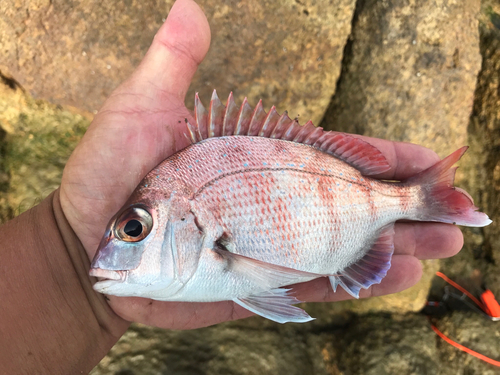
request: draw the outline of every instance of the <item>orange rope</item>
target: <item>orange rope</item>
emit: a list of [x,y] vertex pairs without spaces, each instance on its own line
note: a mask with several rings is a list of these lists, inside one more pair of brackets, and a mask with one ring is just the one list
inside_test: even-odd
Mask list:
[[437,335],[447,342],[451,345],[463,351],[484,361],[495,366],[500,367],[500,361],[497,361],[483,355],[455,342],[446,336],[440,331],[437,328],[437,327],[432,324],[431,323],[431,327]]
[[[484,298],[484,303],[475,298],[472,294],[440,272],[436,272],[436,275],[440,277],[448,283],[466,295],[480,307],[482,311],[491,317],[495,317],[495,316],[499,311],[498,303],[491,292],[487,293],[483,293]],[[492,359],[472,350],[452,340],[446,336],[435,326],[431,323],[431,327],[436,334],[448,343],[453,346],[477,358],[495,366],[500,367],[500,362]],[[489,308],[489,305],[493,306],[493,309]]]
[[469,292],[459,285],[447,277],[447,276],[440,272],[436,272],[436,275],[440,277],[454,287],[460,291],[465,294],[480,307],[483,311],[489,315],[489,312],[487,308],[475,297]]

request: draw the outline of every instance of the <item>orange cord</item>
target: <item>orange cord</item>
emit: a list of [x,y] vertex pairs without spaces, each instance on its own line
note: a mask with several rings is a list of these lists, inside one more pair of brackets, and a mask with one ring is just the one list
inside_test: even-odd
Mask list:
[[485,310],[485,305],[481,302],[469,292],[459,285],[447,277],[447,276],[440,272],[436,272],[436,275],[440,277],[451,285],[465,294],[473,301],[485,312],[489,315],[489,310],[488,312],[486,308]]
[[[440,272],[436,272],[436,275],[440,277],[454,287],[466,295],[472,300],[489,316],[493,318],[497,318],[500,317],[500,307],[493,294],[490,290],[485,291],[481,296],[482,302],[475,298],[472,294]],[[431,322],[431,327],[436,334],[451,345],[475,357],[495,366],[500,367],[500,362],[492,359],[472,350],[452,340],[446,336],[435,326]]]
[[500,361],[497,361],[485,356],[459,344],[450,339],[437,329],[437,327],[432,324],[431,323],[431,327],[437,335],[447,342],[451,345],[463,351],[484,361],[495,366],[500,367]]

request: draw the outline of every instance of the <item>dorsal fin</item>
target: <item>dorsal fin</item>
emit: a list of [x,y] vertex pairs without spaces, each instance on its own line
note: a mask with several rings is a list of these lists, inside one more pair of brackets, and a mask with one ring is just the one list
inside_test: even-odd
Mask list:
[[338,158],[358,169],[364,175],[376,175],[391,169],[385,157],[377,148],[355,136],[345,133],[330,131],[324,131],[321,127],[317,127],[309,120],[304,126],[300,125],[297,119],[291,120],[286,111],[280,116],[274,106],[266,114],[261,101],[252,109],[245,98],[239,109],[234,102],[232,92],[228,96],[227,107],[223,106],[214,89],[208,112],[204,107],[199,98],[198,94],[195,95],[195,105],[194,112],[195,124],[187,123],[190,141],[196,143],[208,138],[233,135],[256,136],[285,140],[309,145]]

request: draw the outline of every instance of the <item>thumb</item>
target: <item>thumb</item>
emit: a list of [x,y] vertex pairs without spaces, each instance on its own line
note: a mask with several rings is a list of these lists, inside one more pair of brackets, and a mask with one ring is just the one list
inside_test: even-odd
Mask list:
[[207,52],[209,48],[211,35],[208,22],[202,10],[193,0],[176,0],[165,22],[158,31],[154,38],[153,42],[141,63],[130,78],[120,87],[129,93],[137,92],[162,101],[166,99],[173,100],[179,100],[183,103],[192,78]]

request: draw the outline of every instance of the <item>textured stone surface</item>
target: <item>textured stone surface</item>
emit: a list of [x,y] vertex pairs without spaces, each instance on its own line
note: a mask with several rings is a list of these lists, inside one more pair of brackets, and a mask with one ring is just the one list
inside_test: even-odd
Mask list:
[[308,357],[307,345],[297,332],[290,330],[286,331],[245,329],[228,324],[191,331],[167,331],[134,324],[104,360],[92,371],[91,375],[125,374],[130,375],[177,374],[202,374],[211,375],[234,374],[256,375],[269,374],[286,374],[295,375],[312,374],[312,367]]
[[380,314],[361,316],[350,323],[349,328],[341,336],[340,340],[336,341],[333,336],[327,342],[332,343],[337,355],[339,369],[346,374],[362,374],[367,375],[390,374],[438,374],[440,367],[437,354],[435,350],[435,335],[431,330],[425,317],[413,314],[398,316]]
[[206,60],[200,67],[190,92],[199,91],[203,98],[209,98],[213,88],[217,88],[221,98],[226,98],[231,90],[239,103],[246,95],[251,105],[256,105],[261,97],[267,110],[274,104],[280,113],[285,110],[289,111],[291,117],[300,116],[302,122],[312,119],[315,124],[319,123],[335,91],[335,87],[340,71],[343,49],[351,29],[351,23],[355,2],[351,0],[310,0],[302,1],[288,0],[282,1],[265,0],[244,2],[228,1],[223,2],[215,1],[199,2],[207,15],[212,30],[213,40]]
[[[267,109],[276,104],[279,111],[289,110],[291,115],[319,123],[335,90],[335,85],[339,76],[343,49],[350,31],[355,0],[255,1],[250,2],[201,0],[199,4],[204,9],[212,29],[212,42],[209,54],[201,66],[189,93],[187,103],[192,106],[194,91],[199,91],[203,100],[208,101],[214,88],[218,90],[221,98],[226,98],[230,91],[234,91],[235,99],[241,102],[246,95],[253,106],[262,98]],[[43,98],[59,104],[67,104],[91,111],[98,109],[111,90],[127,77],[138,64],[174,1],[143,1],[131,0],[123,2],[87,0],[67,2],[61,1],[25,1],[3,0],[0,16],[0,70],[12,76],[37,98]]]
[[121,2],[92,0],[58,1],[44,0],[28,1],[3,0],[0,12],[0,71],[13,77],[27,90],[37,98],[42,98],[58,104],[67,104],[92,111],[98,109],[104,100],[118,84],[130,74],[140,61],[173,1],[166,2],[154,0],[142,1],[130,0]]
[[[477,204],[482,207],[494,218],[500,218],[500,76],[500,3],[493,1],[488,1],[483,5],[481,23],[481,53],[483,57],[483,63],[481,73],[479,74],[473,111],[469,128],[469,139],[471,143],[471,167],[467,172],[467,180],[472,191],[477,193],[478,199]],[[483,262],[482,272],[485,276],[485,283],[493,291],[496,296],[500,296],[500,219],[493,219],[493,223],[477,233],[484,236],[484,242],[478,247],[476,243],[476,256]]]
[[[92,371],[90,375],[103,375],[120,374],[124,375],[175,374],[205,374],[209,375],[230,374],[306,374],[314,375],[367,374],[437,374],[440,367],[438,354],[435,349],[436,339],[425,316],[413,314],[394,316],[388,314],[351,316],[350,320],[344,322],[345,327],[318,324],[311,326],[273,324],[265,329],[239,323],[227,323],[214,327],[184,332],[166,331],[137,325],[133,326],[100,364]],[[247,321],[256,323],[258,318],[252,318]]]
[[433,1],[386,0],[382,1],[368,0],[359,3],[353,29],[352,42],[346,52],[344,67],[336,94],[323,123],[333,128],[383,138],[417,143],[436,149],[442,156],[465,144],[467,125],[472,106],[476,78],[481,65],[478,43],[479,39],[477,15],[480,4],[480,0],[469,0],[443,3],[439,6]]
[[[472,107],[475,86],[481,62],[477,16],[480,0],[469,0],[438,6],[432,1],[387,0],[383,1],[368,0],[359,2],[356,12],[351,41],[346,50],[342,74],[336,93],[321,125],[326,128],[358,133],[376,137],[421,144],[433,149],[442,157],[467,143],[467,127]],[[431,278],[439,268],[439,263],[426,261],[424,265],[424,277],[418,285],[397,295],[382,297],[377,305],[399,305],[404,310],[417,311],[424,305]],[[460,183],[462,174],[458,174],[456,182]]]
[[[442,319],[436,323],[437,328],[447,336],[453,340],[477,352],[495,360],[500,360],[500,331],[498,328],[498,322],[492,322],[475,313],[455,312],[453,314]],[[442,366],[441,374],[446,375],[464,374],[471,375],[494,375],[499,373],[499,369],[468,354],[459,350],[440,339],[437,340],[437,348]]]

